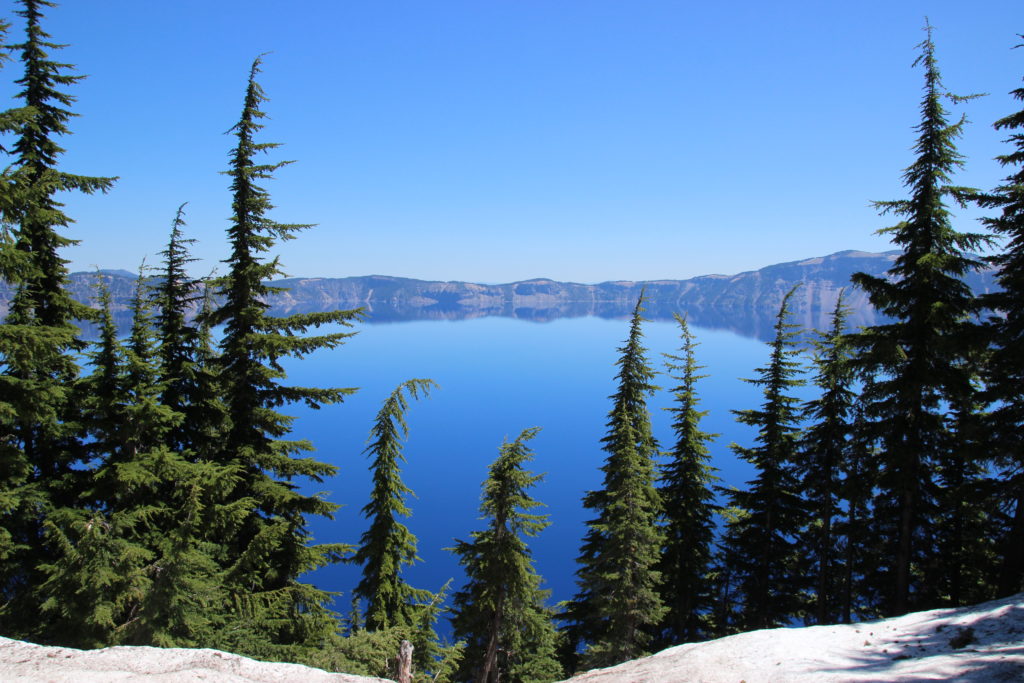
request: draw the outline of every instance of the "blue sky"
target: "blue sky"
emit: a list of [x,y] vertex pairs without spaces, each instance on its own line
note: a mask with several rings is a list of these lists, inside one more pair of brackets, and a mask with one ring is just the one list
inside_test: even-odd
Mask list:
[[[989,189],[1005,174],[991,158],[1008,150],[990,124],[1020,107],[1007,93],[1022,84],[1024,50],[1011,50],[1024,30],[1024,7],[1018,0],[981,2],[761,2],[705,3],[634,0],[314,0],[290,4],[275,0],[68,1],[48,11],[44,27],[66,48],[53,55],[89,77],[70,90],[78,99],[63,168],[76,173],[121,176],[110,195],[66,200],[80,244],[64,252],[73,270],[98,267],[135,269],[143,258],[156,263],[177,206],[184,201],[199,274],[214,269],[228,253],[224,235],[230,203],[225,167],[249,66],[255,55],[269,51],[260,80],[270,98],[264,140],[284,143],[269,159],[296,159],[269,184],[277,220],[319,225],[277,250],[288,273],[297,276],[388,275],[495,282],[541,277],[587,282],[617,279],[683,278],[708,273],[730,273],[846,249],[885,250],[888,240],[872,233],[891,222],[871,209],[870,200],[904,197],[900,174],[910,162],[922,82],[921,70],[910,68],[926,14],[931,21],[945,83],[955,93],[988,92],[988,96],[953,109],[971,119],[960,146],[968,164],[955,181]],[[0,72],[0,90],[10,95],[19,67],[14,61]],[[976,212],[959,212],[957,227],[973,231]],[[15,17],[12,39],[20,40],[21,22]]]

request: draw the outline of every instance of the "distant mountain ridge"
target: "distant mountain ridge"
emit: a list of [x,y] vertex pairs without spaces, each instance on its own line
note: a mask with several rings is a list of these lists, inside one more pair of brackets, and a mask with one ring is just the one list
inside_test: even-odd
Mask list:
[[[809,329],[825,327],[840,291],[845,288],[853,326],[875,323],[876,315],[863,293],[850,285],[850,276],[857,271],[883,277],[899,252],[874,253],[850,250],[828,255],[773,265],[732,275],[706,275],[683,280],[611,281],[594,284],[563,282],[543,278],[493,285],[456,281],[430,281],[378,275],[337,278],[292,278],[273,282],[284,290],[267,299],[275,314],[363,307],[369,323],[424,319],[458,319],[489,316],[501,316],[543,321],[564,317],[594,316],[616,318],[629,315],[642,289],[646,294],[646,317],[654,319],[670,319],[674,313],[686,314],[693,325],[729,329],[748,336],[767,338],[783,297],[796,283],[801,285],[792,302],[793,321]],[[71,273],[70,289],[74,298],[91,304],[95,299],[94,284],[99,275],[109,283],[116,310],[124,312],[135,288],[135,278],[124,271],[109,271]],[[970,274],[966,280],[976,292],[989,292],[996,286],[994,270],[986,268]],[[5,312],[13,290],[0,282],[0,312]]]

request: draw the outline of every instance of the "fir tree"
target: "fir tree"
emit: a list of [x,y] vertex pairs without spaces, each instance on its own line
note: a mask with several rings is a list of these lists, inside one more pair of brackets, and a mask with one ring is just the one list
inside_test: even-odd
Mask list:
[[287,163],[257,164],[255,157],[277,146],[255,141],[265,115],[259,107],[266,99],[256,80],[261,61],[257,57],[250,71],[241,118],[232,130],[237,142],[231,156],[232,217],[228,235],[232,250],[220,289],[224,304],[210,316],[210,325],[225,324],[217,364],[224,393],[228,428],[219,445],[218,463],[236,467],[239,483],[227,495],[227,501],[249,501],[250,512],[237,534],[223,540],[229,588],[239,596],[243,621],[235,632],[225,635],[224,647],[267,657],[279,650],[277,646],[312,642],[335,629],[335,617],[325,607],[330,595],[298,580],[302,574],[328,563],[339,561],[349,548],[339,544],[311,545],[305,519],[309,515],[330,517],[337,506],[318,495],[302,495],[293,480],[298,477],[318,481],[337,472],[334,466],[297,455],[312,449],[308,441],[284,440],[292,420],[275,409],[284,403],[303,402],[312,407],[341,402],[350,389],[283,386],[282,358],[299,358],[317,349],[331,349],[342,343],[351,333],[343,331],[305,337],[307,329],[333,323],[349,325],[357,313],[353,311],[310,313],[278,318],[267,315],[265,297],[278,290],[265,282],[281,273],[277,260],[263,257],[278,239],[289,239],[306,225],[280,224],[266,216],[272,207],[267,191],[256,184]]
[[930,25],[927,37],[920,45],[921,54],[914,64],[924,67],[925,81],[914,161],[902,176],[910,196],[903,200],[875,203],[883,213],[894,213],[904,219],[885,231],[902,250],[885,278],[856,273],[852,281],[866,292],[873,306],[891,322],[875,325],[852,337],[858,370],[866,382],[861,396],[881,447],[880,489],[874,505],[874,535],[882,544],[877,562],[883,567],[877,583],[884,596],[884,612],[891,615],[934,606],[936,577],[920,574],[936,551],[932,541],[939,502],[935,470],[941,453],[954,446],[946,406],[960,404],[973,391],[970,347],[978,336],[970,319],[978,306],[963,276],[980,264],[966,253],[985,243],[983,236],[954,231],[944,197],[962,201],[969,191],[949,185],[950,176],[963,162],[954,145],[965,120],[950,124],[941,100],[945,94],[934,54]]
[[[1010,132],[1007,141],[1013,148],[1009,153],[996,157],[1000,164],[1011,171],[1002,184],[979,201],[983,207],[1000,210],[999,215],[985,219],[985,225],[1004,239],[1003,251],[990,259],[997,268],[1000,288],[986,297],[985,305],[1000,314],[990,319],[989,324],[993,343],[985,374],[986,398],[992,406],[988,422],[990,441],[1000,472],[1000,503],[1005,506],[1009,524],[1001,543],[1002,567],[999,574],[999,594],[1008,595],[1024,589],[1024,354],[1020,353],[1024,345],[1024,202],[1024,106],[1022,109],[997,121],[994,126],[997,130]],[[1016,100],[1024,105],[1024,86],[1010,92]]]
[[711,576],[714,593],[713,630],[714,636],[719,638],[737,633],[741,630],[743,600],[738,569],[742,563],[738,553],[740,548],[739,537],[749,513],[742,509],[734,507],[723,507],[718,510],[722,529],[715,546]]
[[196,260],[189,255],[188,248],[196,240],[184,238],[182,231],[184,224],[184,203],[177,209],[167,247],[161,254],[163,261],[161,277],[154,291],[154,303],[157,308],[156,321],[158,338],[159,375],[162,386],[161,403],[174,411],[182,414],[184,419],[174,427],[168,437],[168,445],[175,450],[196,450],[200,443],[211,436],[203,432],[202,426],[210,419],[197,395],[199,379],[197,375],[202,371],[198,362],[199,331],[189,320],[190,311],[202,297],[200,282],[190,277],[186,271],[188,264]]
[[793,287],[784,298],[775,323],[775,332],[768,365],[757,369],[759,377],[745,381],[762,388],[764,399],[760,409],[734,411],[738,422],[756,428],[758,433],[755,447],[731,446],[736,454],[754,466],[759,473],[746,490],[726,490],[730,506],[742,510],[744,514],[737,516],[728,534],[732,545],[728,550],[730,569],[742,606],[736,626],[740,631],[782,626],[800,613],[803,577],[796,537],[805,518],[805,509],[799,494],[799,484],[795,469],[799,433],[797,425],[797,399],[788,392],[804,383],[796,377],[800,370],[795,343],[796,326],[787,322],[790,302],[797,288]]
[[816,370],[814,382],[820,393],[818,397],[804,404],[803,415],[808,424],[800,442],[797,472],[801,481],[801,489],[808,506],[811,521],[802,531],[798,542],[809,562],[809,575],[814,593],[813,604],[810,611],[814,623],[821,624],[833,623],[839,620],[839,590],[843,568],[839,551],[840,540],[834,527],[840,513],[842,479],[850,456],[853,404],[856,397],[852,387],[853,374],[844,326],[850,310],[845,306],[841,289],[832,315],[831,328],[816,339],[814,363]]
[[562,677],[563,671],[555,656],[558,635],[552,623],[552,612],[542,605],[549,592],[540,589],[541,579],[534,569],[531,554],[524,537],[534,537],[550,524],[545,516],[532,511],[541,505],[527,491],[543,478],[524,469],[524,464],[531,460],[533,455],[526,443],[540,430],[526,429],[511,443],[503,443],[498,458],[490,465],[488,477],[483,486],[481,515],[488,523],[487,530],[471,533],[472,541],[457,541],[453,550],[466,570],[467,584],[454,596],[455,612],[452,622],[456,638],[466,642],[467,649],[458,678],[483,683],[502,681],[517,683],[552,681]]
[[836,599],[841,623],[851,623],[855,616],[863,620],[880,616],[878,608],[881,602],[878,593],[878,583],[874,580],[877,570],[873,546],[877,540],[873,538],[870,522],[872,496],[878,476],[878,446],[866,418],[863,405],[855,401],[850,417],[850,439],[843,464],[839,495],[845,506],[845,514],[836,520],[834,530],[839,543],[838,551],[842,559],[842,571]]
[[410,626],[415,620],[416,602],[429,597],[427,591],[412,589],[401,576],[402,567],[417,561],[416,538],[397,518],[409,516],[411,512],[405,502],[406,496],[414,494],[400,479],[400,466],[405,460],[400,443],[409,436],[404,415],[408,408],[408,399],[427,395],[436,384],[432,380],[414,379],[402,383],[389,395],[376,417],[366,452],[372,458],[373,486],[369,502],[363,509],[364,516],[370,520],[370,528],[361,536],[361,544],[351,561],[363,566],[363,577],[353,593],[367,603],[363,619],[365,628],[373,632],[395,626]]
[[80,390],[95,468],[78,507],[53,510],[46,523],[46,537],[58,552],[55,560],[42,566],[45,578],[40,587],[44,628],[40,637],[48,642],[84,647],[126,644],[174,646],[202,646],[214,643],[214,633],[228,624],[228,599],[221,588],[223,575],[214,560],[217,544],[208,540],[238,525],[218,499],[218,491],[233,485],[229,468],[189,462],[164,446],[165,436],[180,416],[158,402],[160,392],[144,282],[141,273],[133,302],[132,332],[124,344],[120,341],[111,315],[109,291],[99,275],[101,335],[93,356],[93,373],[81,381]]
[[0,334],[0,418],[6,437],[0,452],[2,530],[0,534],[0,615],[7,635],[29,637],[36,633],[39,602],[33,591],[43,579],[36,573],[41,564],[51,560],[57,551],[44,543],[43,520],[50,509],[71,505],[79,493],[84,473],[76,466],[84,456],[79,432],[77,407],[69,392],[79,372],[75,354],[84,348],[73,320],[89,316],[88,309],[65,293],[67,271],[59,250],[74,243],[60,232],[71,223],[56,195],[64,191],[96,192],[108,190],[114,179],[73,175],[58,168],[62,150],[56,139],[67,134],[73,96],[59,90],[82,78],[68,73],[69,66],[50,60],[46,50],[60,49],[41,28],[42,8],[54,6],[43,0],[21,0],[22,9],[16,13],[26,21],[26,41],[8,47],[19,53],[24,75],[17,81],[22,107],[3,116],[0,125],[14,132],[11,163],[3,174],[2,219],[6,229],[2,273],[17,289]]
[[[935,466],[935,479],[938,491],[938,506],[934,530],[934,541],[937,551],[922,568],[924,574],[929,577],[928,584],[920,593],[933,596],[936,604],[961,606],[980,603],[995,598],[999,571],[995,541],[996,531],[994,521],[998,516],[997,504],[988,475],[991,452],[983,425],[985,418],[980,391],[967,392],[948,405],[948,421],[951,437],[949,446],[937,455]],[[968,362],[978,368],[981,364],[981,359]]]
[[658,522],[662,507],[655,485],[655,459],[659,450],[652,434],[646,400],[657,389],[651,382],[655,374],[646,360],[641,331],[642,294],[632,314],[629,338],[620,349],[618,384],[608,422],[608,434],[601,440],[608,455],[603,466],[604,489],[586,493],[583,505],[597,514],[588,524],[578,560],[577,581],[579,592],[566,606],[563,617],[568,623],[569,645],[575,650],[584,645],[583,665],[588,668],[613,665],[645,654],[650,630],[663,619],[665,610],[659,594],[661,578],[656,568],[664,538]]
[[713,483],[717,478],[711,465],[707,443],[718,435],[702,431],[698,423],[708,412],[698,410],[699,400],[695,383],[705,375],[697,374],[701,368],[695,358],[696,343],[685,318],[676,315],[682,338],[681,356],[665,354],[668,369],[678,384],[673,390],[675,405],[669,409],[674,415],[673,427],[676,438],[674,448],[666,453],[668,461],[661,469],[659,492],[664,512],[665,543],[659,568],[663,578],[662,599],[668,610],[659,630],[658,643],[665,646],[705,639],[710,636],[711,614],[714,598],[709,576],[715,528],[715,513]]

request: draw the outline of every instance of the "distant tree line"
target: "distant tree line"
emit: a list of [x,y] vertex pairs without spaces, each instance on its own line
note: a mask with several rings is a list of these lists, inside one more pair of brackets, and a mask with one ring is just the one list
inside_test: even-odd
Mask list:
[[[336,468],[306,455],[312,444],[289,437],[291,418],[277,411],[297,401],[314,408],[340,403],[354,389],[287,386],[282,361],[344,344],[361,312],[354,310],[272,317],[264,303],[280,266],[270,251],[308,226],[270,220],[270,196],[261,184],[285,163],[258,163],[276,145],[258,140],[266,97],[257,81],[262,59],[251,64],[231,154],[227,273],[205,284],[190,276],[184,205],[177,210],[155,279],[141,268],[128,336],[118,335],[103,277],[97,275],[97,309],[75,302],[65,291],[68,275],[60,251],[71,244],[59,194],[106,192],[117,179],[72,174],[59,165],[74,98],[64,91],[80,78],[47,53],[59,48],[41,28],[46,0],[19,0],[25,40],[7,48],[21,63],[19,106],[0,113],[8,163],[0,178],[0,276],[17,290],[0,332],[0,632],[4,636],[88,649],[116,644],[212,648],[362,674],[393,675],[400,641],[413,642],[419,678],[440,681],[552,681],[583,668],[612,665],[669,645],[793,623],[825,624],[975,602],[1024,589],[1024,110],[997,122],[1013,149],[998,160],[1011,172],[991,193],[954,186],[950,178],[962,162],[954,146],[964,121],[949,122],[929,27],[918,62],[926,74],[914,163],[903,173],[908,198],[878,205],[901,220],[886,231],[902,251],[885,279],[859,274],[853,282],[891,322],[851,332],[840,296],[829,329],[817,334],[808,357],[789,318],[790,291],[778,313],[767,362],[750,381],[764,392],[758,407],[735,411],[737,420],[758,430],[753,444],[730,446],[758,472],[744,489],[722,489],[709,460],[712,435],[701,430],[697,345],[684,317],[678,317],[682,348],[666,357],[674,438],[664,451],[654,437],[647,405],[657,374],[642,343],[643,297],[637,303],[619,359],[604,445],[603,486],[582,500],[592,515],[580,548],[577,595],[552,607],[527,543],[550,523],[529,491],[542,477],[528,470],[535,427],[502,445],[483,482],[480,529],[450,548],[466,571],[461,587],[434,592],[408,585],[401,571],[418,559],[401,472],[408,409],[437,386],[429,379],[409,379],[383,400],[366,451],[374,477],[358,544],[315,544],[307,528],[310,517],[331,517],[338,506],[299,487],[334,476]],[[335,612],[335,596],[302,580],[310,570],[346,560],[363,568],[348,615]],[[999,236],[999,293],[975,297],[962,278],[981,263],[968,255]],[[957,232],[952,226],[947,202],[976,202],[996,214],[984,222],[992,235]],[[434,626],[449,609],[456,643],[440,643]],[[101,333],[93,344],[81,340],[77,322],[94,323]],[[791,392],[809,379],[818,391],[804,403]]]

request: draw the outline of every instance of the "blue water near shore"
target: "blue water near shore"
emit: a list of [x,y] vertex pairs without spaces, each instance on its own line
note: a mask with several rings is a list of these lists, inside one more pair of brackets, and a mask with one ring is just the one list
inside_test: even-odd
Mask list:
[[[336,350],[319,352],[287,366],[289,385],[360,387],[345,403],[315,411],[297,405],[286,411],[296,416],[293,437],[310,439],[316,447],[315,457],[338,466],[339,475],[320,484],[302,485],[305,491],[326,491],[329,500],[344,505],[333,520],[313,519],[310,526],[317,542],[357,543],[367,524],[361,513],[371,487],[368,459],[363,452],[370,427],[383,399],[403,380],[428,377],[441,385],[429,398],[412,404],[407,415],[410,435],[405,447],[404,481],[417,495],[408,501],[413,513],[406,523],[418,538],[421,561],[404,572],[414,587],[436,590],[451,578],[456,588],[463,580],[462,569],[446,548],[484,526],[478,517],[480,487],[503,439],[513,440],[525,427],[542,428],[531,444],[536,454],[531,469],[547,475],[532,492],[550,516],[551,526],[530,542],[537,566],[555,602],[573,597],[578,547],[590,514],[579,503],[586,491],[601,487],[602,439],[615,385],[615,362],[628,332],[628,319],[570,318],[541,323],[508,318],[493,317],[454,321],[421,321],[360,325],[358,335]],[[710,446],[723,485],[741,487],[755,474],[751,466],[735,457],[728,443],[751,444],[753,431],[736,423],[730,410],[756,408],[762,400],[759,389],[742,381],[768,360],[767,344],[728,331],[692,328],[700,344],[696,353],[707,377],[698,383],[703,408],[711,412],[702,423],[703,430],[722,434]],[[361,569],[350,565],[337,565],[316,571],[311,580],[321,588],[342,593],[335,608],[346,613]],[[678,353],[680,331],[674,322],[646,322],[643,326],[649,361],[659,370],[664,370],[662,352]],[[656,381],[663,389],[650,402],[655,434],[664,449],[672,445],[671,415],[663,409],[671,404],[671,378],[661,374]]]

